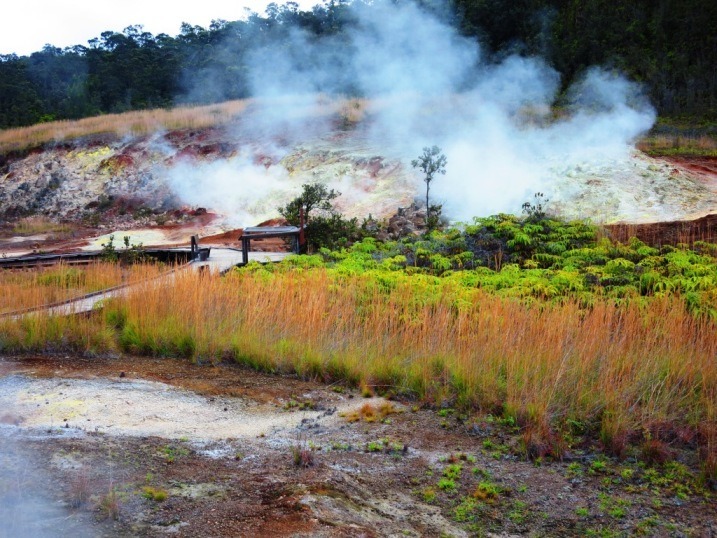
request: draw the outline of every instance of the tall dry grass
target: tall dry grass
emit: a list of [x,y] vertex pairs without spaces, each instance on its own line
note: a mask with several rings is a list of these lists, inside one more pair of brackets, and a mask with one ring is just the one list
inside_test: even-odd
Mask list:
[[212,359],[231,359],[268,371],[295,372],[305,377],[363,383],[382,391],[407,394],[432,403],[450,402],[468,408],[504,414],[546,435],[576,421],[598,434],[607,448],[619,453],[629,439],[693,435],[713,446],[717,428],[717,332],[713,323],[690,316],[679,296],[657,297],[644,306],[599,301],[588,310],[569,300],[560,304],[528,303],[441,283],[414,285],[409,281],[388,287],[369,277],[337,277],[322,269],[279,273],[238,273],[222,279],[215,275],[184,272],[169,280],[142,283],[134,294],[114,300],[97,319],[34,317],[0,324],[4,349],[59,345],[94,351],[117,349],[133,353]]
[[119,136],[148,134],[161,130],[169,130],[189,128],[202,128],[220,125],[233,121],[247,108],[251,100],[235,100],[213,105],[179,107],[171,109],[159,109],[111,114],[71,121],[67,120],[51,122],[0,131],[0,153],[34,147],[53,141],[58,141],[100,134],[111,134]]
[[42,216],[32,216],[19,219],[15,224],[12,231],[16,235],[56,234],[62,234],[70,232],[74,228],[70,224],[53,222],[48,217]]
[[67,120],[44,123],[26,127],[0,130],[0,154],[40,146],[49,142],[74,139],[93,135],[108,134],[119,136],[132,135],[144,135],[163,130],[196,129],[220,126],[237,121],[251,107],[265,107],[308,118],[306,119],[335,115],[347,124],[357,123],[363,119],[370,103],[363,99],[336,97],[317,95],[308,97],[286,97],[270,99],[249,99],[228,101],[223,103],[200,106],[187,106],[170,109],[157,109],[104,115],[76,120]]
[[149,264],[129,266],[121,266],[115,263],[96,262],[88,265],[74,266],[61,264],[40,269],[0,271],[0,314],[33,308],[65,301],[98,291],[126,284],[131,284],[157,276],[167,269],[162,266]]
[[648,154],[658,156],[700,156],[713,157],[717,156],[717,141],[714,137],[706,135],[690,136],[692,135],[666,135],[662,134],[644,138],[637,143],[637,148]]

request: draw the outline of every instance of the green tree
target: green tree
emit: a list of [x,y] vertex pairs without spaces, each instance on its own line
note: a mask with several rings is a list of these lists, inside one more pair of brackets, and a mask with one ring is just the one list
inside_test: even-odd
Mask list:
[[317,183],[303,184],[301,195],[289,202],[286,206],[279,208],[280,214],[292,224],[298,226],[300,222],[300,211],[303,207],[305,223],[309,221],[311,216],[318,211],[328,213],[333,212],[333,200],[339,197],[341,193],[333,189],[329,189],[324,185]]
[[424,174],[424,181],[426,184],[426,223],[429,230],[433,228],[437,225],[439,216],[431,217],[431,210],[434,209],[438,214],[440,211],[440,206],[431,207],[429,197],[431,183],[437,174],[446,174],[445,167],[447,163],[447,159],[439,147],[435,145],[431,147],[424,147],[423,152],[419,157],[411,162],[412,166],[421,170]]
[[324,185],[316,183],[302,185],[302,194],[291,201],[285,206],[278,208],[279,212],[291,225],[300,226],[300,212],[303,207],[305,228],[307,239],[310,246],[315,249],[326,247],[334,249],[344,246],[350,241],[357,239],[359,233],[356,219],[346,219],[333,207],[333,201],[342,194],[334,189],[329,189]]

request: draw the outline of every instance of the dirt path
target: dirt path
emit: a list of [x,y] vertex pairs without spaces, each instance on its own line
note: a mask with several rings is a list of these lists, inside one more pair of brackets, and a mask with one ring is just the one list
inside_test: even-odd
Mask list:
[[677,477],[673,468],[658,468],[651,474],[634,462],[599,459],[592,450],[574,449],[566,462],[529,463],[519,456],[519,438],[513,427],[485,417],[466,417],[451,409],[435,410],[419,409],[414,402],[389,402],[380,398],[367,399],[343,387],[261,374],[233,365],[200,366],[177,360],[121,357],[109,358],[59,356],[0,358],[0,518],[13,524],[0,528],[0,536],[78,536],[507,536],[528,534],[546,536],[621,535],[626,534],[714,536],[717,506],[709,491],[698,493],[691,473]]

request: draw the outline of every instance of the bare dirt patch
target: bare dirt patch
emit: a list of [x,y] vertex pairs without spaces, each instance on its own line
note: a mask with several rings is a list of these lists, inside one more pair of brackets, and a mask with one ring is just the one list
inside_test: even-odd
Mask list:
[[425,536],[511,535],[580,536],[587,533],[709,536],[716,531],[717,507],[711,492],[695,490],[691,461],[648,470],[634,462],[603,458],[588,450],[572,451],[565,462],[530,462],[519,456],[519,436],[514,427],[493,418],[468,417],[453,409],[423,410],[413,402],[389,402],[380,398],[364,399],[351,390],[288,377],[270,376],[227,364],[201,366],[173,359],[53,357],[3,358],[0,362],[0,398],[4,414],[0,431],[5,470],[0,477],[0,510],[14,531],[36,535],[117,536]]

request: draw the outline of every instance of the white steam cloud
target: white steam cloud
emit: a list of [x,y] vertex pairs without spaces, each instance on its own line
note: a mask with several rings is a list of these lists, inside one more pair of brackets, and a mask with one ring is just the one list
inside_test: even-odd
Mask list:
[[[354,134],[377,154],[408,164],[427,145],[439,145],[448,157],[447,175],[434,182],[435,199],[444,202],[444,213],[457,220],[500,212],[517,212],[521,203],[540,190],[559,201],[566,191],[565,176],[575,168],[629,165],[633,140],[652,126],[656,112],[641,95],[640,87],[617,74],[593,67],[568,92],[564,118],[555,119],[553,109],[560,90],[560,75],[541,58],[512,55],[497,62],[489,60],[475,41],[461,36],[438,16],[410,2],[379,2],[372,5],[354,4],[352,28],[340,36],[318,39],[296,28],[289,40],[252,53],[249,79],[254,97],[273,99],[271,106],[259,107],[242,121],[241,138],[255,134],[271,147],[278,137],[287,142],[278,157],[288,154],[292,144],[326,137],[332,128],[328,116],[297,114],[296,101],[313,106],[320,95],[360,94],[371,100],[370,114]],[[284,200],[298,191],[298,185],[281,166],[259,167],[243,152],[237,159],[205,165],[181,166],[172,171],[171,183],[185,201],[237,215],[241,224],[253,224],[252,217],[274,209],[265,200]],[[420,176],[414,175],[416,195],[423,189]],[[346,185],[347,177],[338,175],[333,186]]]

